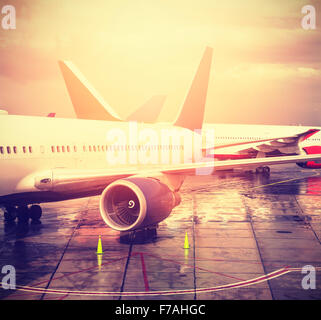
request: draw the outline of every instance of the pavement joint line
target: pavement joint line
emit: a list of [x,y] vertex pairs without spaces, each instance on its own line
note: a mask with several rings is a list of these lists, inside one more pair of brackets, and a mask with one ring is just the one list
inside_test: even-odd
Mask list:
[[[242,197],[242,201],[245,208],[248,216],[249,216],[250,220],[251,229],[253,234],[254,239],[256,243],[257,248],[261,262],[261,264],[265,274],[267,274],[267,272],[260,249],[260,248],[256,235],[253,224],[252,216],[251,211],[246,202],[244,197]],[[273,300],[275,300],[272,290],[271,285],[269,281],[267,281],[272,299]]]
[[[155,259],[169,261],[178,264],[187,266],[191,268],[193,267],[185,263],[181,263],[175,260],[163,258],[156,255],[145,252],[133,252],[132,251],[131,256],[132,257],[139,255],[145,255],[154,257]],[[232,276],[232,275],[225,274],[221,272],[217,272],[200,267],[194,267],[197,269],[205,271],[214,274],[222,276],[241,281],[245,281],[244,279]],[[59,277],[55,278],[52,279],[52,282],[72,275],[77,274],[95,269],[98,267],[96,266],[84,269],[75,272],[69,273]],[[102,264],[102,266],[114,263],[124,259],[128,257],[129,256],[124,256]],[[23,294],[15,295],[17,297],[19,296],[34,295],[38,293],[21,293]],[[48,282],[49,281],[44,281],[34,284],[33,283],[33,287],[40,285],[40,284]],[[216,261],[215,258],[214,261]],[[48,294],[50,294],[49,291]]]
[[193,205],[192,212],[192,228],[193,246],[193,269],[194,287],[195,291],[194,292],[194,300],[197,300],[197,295],[196,290],[197,288],[196,263],[195,257],[196,259],[195,246],[195,212],[197,212],[196,200],[194,195],[193,194],[192,201],[192,207]]
[[[76,226],[73,230],[67,243],[57,264],[56,267],[52,273],[50,277],[46,286],[46,289],[48,289],[60,265],[72,239],[75,233],[81,222],[82,218],[82,213],[87,210],[88,210],[88,206],[90,201],[90,197],[87,202],[87,204],[86,209],[81,212],[81,215]],[[43,300],[46,294],[45,292],[41,295],[40,300]]]
[[119,296],[118,300],[121,300],[123,291],[124,291],[125,282],[128,268],[131,256],[132,256],[132,252],[133,242],[131,241],[129,248],[128,254],[124,270],[122,282],[121,287],[119,292]]
[[[69,245],[71,240],[73,237],[74,233],[80,222],[80,220],[77,225],[71,235],[70,238],[67,243],[57,264],[49,279],[47,284],[46,287],[48,289],[61,263]],[[43,300],[46,293],[43,293],[41,297],[40,296],[40,300]]]
[[[172,262],[177,264],[186,266],[190,268],[193,268],[193,266],[189,265],[188,264],[179,262],[176,260],[165,258],[160,257],[153,254],[147,253],[145,252],[144,254],[148,256],[151,256],[155,258],[160,260]],[[209,272],[215,274],[230,278],[237,279],[235,280],[240,280],[242,281],[244,279],[237,278],[233,276],[228,275],[221,272],[212,271],[204,268],[195,266],[195,269],[197,269]]]
[[[320,245],[321,243],[321,241],[314,229],[309,221],[304,221],[307,223],[314,234],[314,235],[319,243]],[[300,204],[296,196],[294,194],[294,198],[297,205],[299,209],[300,214],[303,216],[305,216],[304,213],[303,209],[302,209]]]

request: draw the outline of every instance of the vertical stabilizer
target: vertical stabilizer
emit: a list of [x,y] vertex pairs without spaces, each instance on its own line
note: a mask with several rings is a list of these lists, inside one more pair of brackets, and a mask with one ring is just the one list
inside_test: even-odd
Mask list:
[[181,108],[178,116],[174,124],[174,125],[183,127],[192,130],[201,129],[203,123],[206,100],[211,65],[212,57],[212,48],[207,47],[204,53],[201,61],[196,73],[189,91]]
[[115,112],[104,100],[98,93],[89,83],[79,70],[74,66],[72,62],[68,61],[59,61],[59,65],[67,87],[69,94],[71,100],[76,114],[79,119],[103,120],[110,121],[120,121],[119,116]]

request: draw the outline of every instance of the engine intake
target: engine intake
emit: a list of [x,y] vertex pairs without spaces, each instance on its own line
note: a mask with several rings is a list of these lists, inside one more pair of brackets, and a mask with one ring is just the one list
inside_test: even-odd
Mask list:
[[100,212],[103,219],[111,228],[120,231],[128,231],[137,229],[156,224],[168,217],[174,207],[180,203],[180,198],[178,194],[170,190],[168,186],[153,178],[137,177],[133,177],[125,179],[117,180],[104,189],[100,199]]

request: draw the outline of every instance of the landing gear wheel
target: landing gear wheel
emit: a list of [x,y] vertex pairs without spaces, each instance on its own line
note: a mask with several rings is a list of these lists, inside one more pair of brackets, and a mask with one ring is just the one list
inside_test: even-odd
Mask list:
[[29,211],[27,206],[20,206],[19,208],[18,206],[17,213],[18,221],[21,222],[28,222],[29,216]]
[[29,217],[34,221],[39,221],[42,215],[42,210],[40,206],[38,205],[32,205],[29,209]]
[[138,230],[125,232],[121,232],[119,240],[120,240],[120,243],[129,244],[143,244],[152,242],[156,239],[157,235],[157,226],[152,226],[150,227]]
[[257,167],[255,172],[257,173],[255,174],[259,174],[263,173],[264,168],[262,167]]
[[268,174],[266,175],[270,174],[270,168],[268,166],[264,166],[262,167],[257,167],[256,169],[256,173],[258,174],[263,174],[261,173],[266,174]]
[[11,207],[6,207],[5,210],[4,214],[4,218],[6,222],[12,222],[16,219],[17,215],[17,212],[15,207],[13,206],[9,206]]

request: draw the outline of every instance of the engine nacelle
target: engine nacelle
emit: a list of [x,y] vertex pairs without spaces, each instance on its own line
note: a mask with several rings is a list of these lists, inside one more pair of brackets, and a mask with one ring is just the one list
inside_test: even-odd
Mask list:
[[131,177],[124,179],[118,180],[106,187],[101,196],[100,201],[100,212],[103,219],[107,225],[116,230],[121,231],[127,231],[139,229],[147,226],[156,224],[168,217],[174,207],[180,203],[180,195],[170,190],[168,186],[156,179],[143,177]]
[[[306,161],[308,162],[297,163],[297,165],[303,168],[316,169],[321,169],[321,163],[318,163],[314,161]],[[306,154],[320,154],[321,152],[321,146],[311,146],[309,147],[304,147],[303,149]]]

